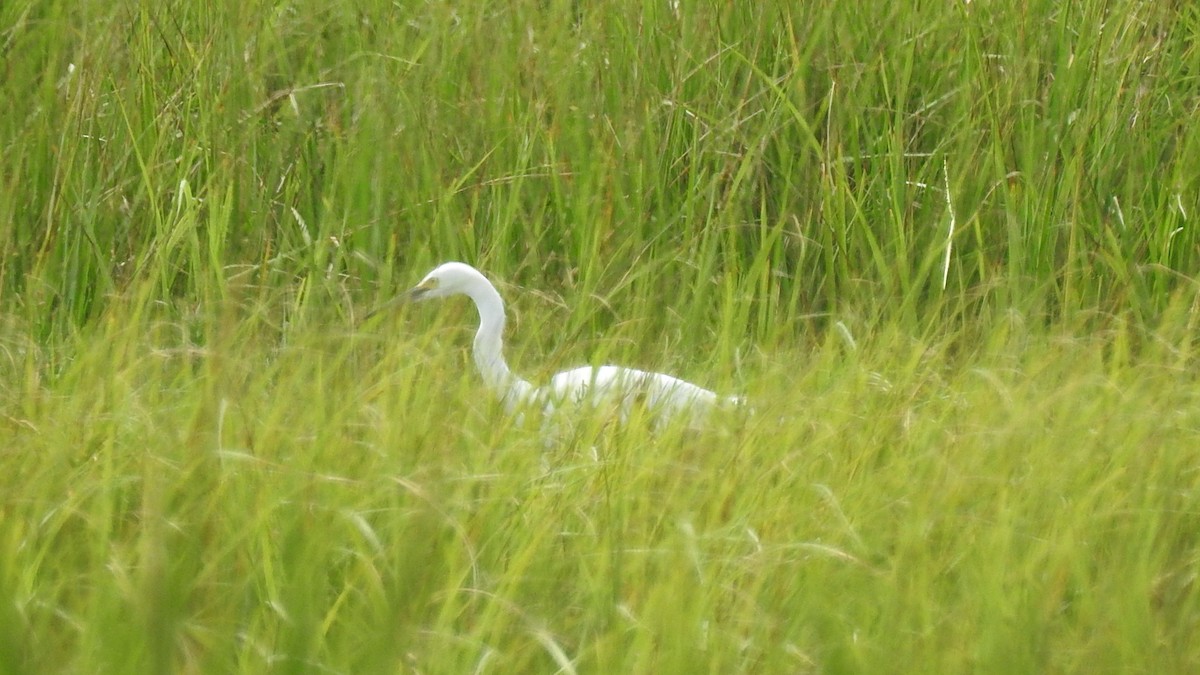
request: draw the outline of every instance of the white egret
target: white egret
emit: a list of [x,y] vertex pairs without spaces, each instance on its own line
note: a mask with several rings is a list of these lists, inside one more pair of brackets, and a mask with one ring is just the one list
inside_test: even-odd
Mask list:
[[540,388],[514,374],[507,365],[502,352],[506,316],[502,297],[486,277],[472,266],[459,262],[447,262],[430,271],[419,284],[389,304],[461,295],[467,295],[476,305],[480,322],[472,344],[474,361],[487,387],[497,394],[509,412],[514,413],[526,408],[540,406],[548,418],[560,407],[584,405],[616,408],[624,421],[636,405],[643,406],[658,424],[680,416],[695,424],[714,407],[741,405],[741,397],[721,396],[707,389],[665,374],[609,365],[577,368],[553,375],[547,386]]

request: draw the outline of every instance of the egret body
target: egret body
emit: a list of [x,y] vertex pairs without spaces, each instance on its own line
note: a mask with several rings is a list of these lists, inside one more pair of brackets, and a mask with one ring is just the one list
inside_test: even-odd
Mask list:
[[418,301],[464,294],[473,301],[479,313],[479,326],[473,341],[473,358],[486,386],[496,394],[510,413],[529,407],[540,407],[548,417],[565,405],[611,406],[618,409],[624,420],[635,405],[641,405],[659,422],[680,416],[695,422],[715,406],[741,404],[741,398],[720,396],[709,390],[669,375],[610,365],[577,368],[554,375],[546,386],[540,388],[514,374],[503,357],[503,334],[506,318],[503,301],[497,290],[481,272],[462,262],[446,262],[428,273],[419,284],[400,297],[397,301]]

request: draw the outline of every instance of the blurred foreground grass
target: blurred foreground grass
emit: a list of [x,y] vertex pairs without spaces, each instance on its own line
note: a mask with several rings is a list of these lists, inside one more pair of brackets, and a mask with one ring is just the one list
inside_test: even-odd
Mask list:
[[755,358],[747,385],[760,409],[751,419],[698,434],[615,430],[584,419],[578,436],[547,450],[538,436],[508,426],[465,369],[457,327],[431,343],[422,317],[408,314],[388,331],[303,330],[285,345],[266,343],[262,324],[245,316],[191,347],[166,325],[105,320],[52,382],[7,392],[1,584],[6,596],[4,662],[29,670],[293,670],[458,672],[463,670],[618,672],[838,671],[961,670],[1185,672],[1195,666],[1198,410],[1196,376],[1163,340],[1154,357],[1123,361],[1110,339],[1013,332],[1008,342],[964,355],[893,332],[863,339],[853,351],[836,335],[811,349]]

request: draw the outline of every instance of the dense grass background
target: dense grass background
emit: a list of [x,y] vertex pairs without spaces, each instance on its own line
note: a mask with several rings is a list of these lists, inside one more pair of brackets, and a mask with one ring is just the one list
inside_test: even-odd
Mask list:
[[[6,672],[1192,672],[1200,668],[1200,379],[1196,373],[1200,190],[1200,10],[1168,2],[725,3],[437,2],[121,3],[14,0],[0,9],[0,492],[0,665]],[[535,379],[578,363],[620,361],[750,395],[758,414],[699,434],[618,429],[591,418],[555,447],[509,424],[483,395],[465,354],[475,315],[461,303],[414,308],[359,326],[363,313],[450,258],[476,263],[498,282],[510,305],[510,361]]]

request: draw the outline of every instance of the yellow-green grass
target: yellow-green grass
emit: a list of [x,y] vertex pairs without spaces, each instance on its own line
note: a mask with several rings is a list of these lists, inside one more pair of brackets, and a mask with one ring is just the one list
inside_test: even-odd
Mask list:
[[[12,672],[922,672],[1192,672],[1199,668],[1200,411],[1196,351],[1200,126],[1196,125],[1199,13],[1190,6],[1140,2],[904,3],[600,3],[112,3],[51,1],[0,3],[0,362],[0,668]],[[704,432],[616,425],[600,411],[552,443],[506,418],[473,372],[468,350],[475,317],[466,300],[418,305],[360,324],[364,313],[450,258],[485,269],[510,303],[510,365],[534,381],[581,363],[615,363],[663,371],[751,400],[752,416],[717,420]]]

